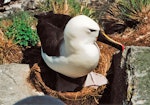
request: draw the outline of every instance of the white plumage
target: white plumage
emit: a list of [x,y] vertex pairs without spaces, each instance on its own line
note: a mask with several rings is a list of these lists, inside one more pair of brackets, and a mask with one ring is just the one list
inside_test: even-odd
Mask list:
[[[88,17],[83,15],[81,15],[73,17],[73,18],[67,15],[59,14],[55,14],[51,11],[45,14],[35,15],[38,20],[37,30],[39,37],[41,41],[42,48],[41,49],[41,54],[44,61],[49,67],[50,68],[55,71],[56,74],[58,74],[58,79],[56,85],[57,84],[56,88],[61,91],[73,91],[77,88],[79,87],[96,86],[97,89],[97,87],[108,83],[106,77],[100,74],[94,72],[91,70],[94,70],[98,64],[100,57],[100,51],[98,46],[95,41],[100,41],[106,44],[108,44],[122,51],[124,50],[124,45],[113,40],[107,36],[104,32],[100,30],[99,26],[95,21]],[[72,88],[71,89],[66,87],[65,89],[62,89],[62,86],[64,86],[64,84],[68,84],[68,86]],[[56,77],[55,73],[54,76]]]
[[71,19],[67,24],[64,30],[64,40],[61,44],[60,50],[60,55],[59,57],[53,56],[49,56],[45,53],[42,50],[42,57],[47,65],[52,69],[55,71],[60,73],[64,75],[72,78],[76,78],[81,77],[86,75],[93,70],[97,66],[99,59],[100,54],[99,49],[96,43],[97,38],[99,34],[100,29],[97,23],[88,17],[83,15],[79,15]]
[[4,4],[10,2],[12,0],[4,0]]

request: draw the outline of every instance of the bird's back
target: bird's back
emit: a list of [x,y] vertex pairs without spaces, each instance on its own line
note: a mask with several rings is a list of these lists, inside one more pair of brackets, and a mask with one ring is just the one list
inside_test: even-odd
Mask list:
[[59,56],[59,50],[60,44],[63,40],[63,31],[66,25],[71,18],[70,16],[61,14],[55,14],[52,12],[46,12],[48,13],[44,13],[37,15],[34,16],[38,19],[37,30],[37,32],[39,36],[41,42],[42,48],[45,53],[50,56]]

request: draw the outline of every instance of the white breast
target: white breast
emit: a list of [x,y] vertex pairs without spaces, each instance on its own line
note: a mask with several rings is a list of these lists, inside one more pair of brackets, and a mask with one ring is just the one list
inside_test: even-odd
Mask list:
[[69,71],[68,74],[69,77],[75,78],[80,77],[86,75],[93,70],[95,69],[98,64],[100,55],[99,46],[98,48],[97,44],[93,44],[91,45],[87,45],[82,48],[81,48],[80,52],[78,49],[78,52],[73,53],[70,55],[69,56],[63,48],[61,51],[61,56],[66,56],[68,60],[68,67],[66,64],[66,66],[61,68],[62,71]]

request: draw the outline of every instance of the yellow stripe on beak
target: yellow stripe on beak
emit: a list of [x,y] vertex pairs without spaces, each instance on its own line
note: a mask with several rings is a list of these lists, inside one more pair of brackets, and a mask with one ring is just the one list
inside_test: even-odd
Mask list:
[[125,47],[123,47],[125,46],[120,43],[112,39],[106,35],[104,31],[100,31],[99,33],[98,40],[99,41],[109,45],[118,49],[122,51],[123,51]]

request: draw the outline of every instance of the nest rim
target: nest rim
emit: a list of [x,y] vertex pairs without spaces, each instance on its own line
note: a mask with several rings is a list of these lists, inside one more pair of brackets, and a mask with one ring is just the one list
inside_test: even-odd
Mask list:
[[63,100],[68,100],[72,101],[77,100],[83,100],[88,98],[89,97],[99,98],[103,95],[101,95],[104,91],[104,90],[106,87],[106,85],[101,86],[96,89],[95,89],[91,87],[83,87],[80,91],[74,92],[63,92],[54,90],[47,86],[46,85],[42,79],[41,74],[40,75],[41,71],[40,68],[36,62],[31,69],[30,74],[28,80],[31,84],[37,91],[42,92],[46,95],[49,95],[54,97],[59,98]]

